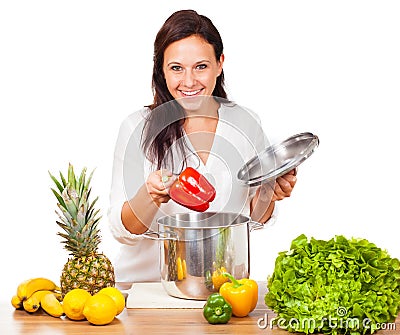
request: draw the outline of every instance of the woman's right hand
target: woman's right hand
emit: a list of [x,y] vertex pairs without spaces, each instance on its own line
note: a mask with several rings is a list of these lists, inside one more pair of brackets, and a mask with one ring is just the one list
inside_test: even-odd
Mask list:
[[172,173],[166,170],[158,170],[149,174],[148,179],[147,177],[146,184],[147,190],[154,203],[159,206],[163,203],[167,203],[170,199],[168,192],[170,187],[173,183],[175,181],[176,177],[172,175]]

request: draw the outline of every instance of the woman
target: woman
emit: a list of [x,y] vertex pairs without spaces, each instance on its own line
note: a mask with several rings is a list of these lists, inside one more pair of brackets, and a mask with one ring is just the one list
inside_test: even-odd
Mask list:
[[156,219],[161,216],[190,211],[172,201],[168,193],[169,188],[185,166],[193,166],[215,186],[217,196],[210,206],[209,211],[227,211],[250,215],[256,221],[265,223],[270,219],[277,201],[289,196],[296,182],[294,170],[278,179],[273,189],[266,186],[255,189],[241,186],[236,179],[236,174],[241,165],[266,147],[265,138],[257,115],[227,100],[224,84],[223,64],[224,60],[223,45],[219,32],[208,18],[189,9],[172,14],[158,32],[154,45],[154,64],[152,82],[154,93],[153,104],[131,115],[122,123],[115,150],[109,214],[111,231],[116,239],[122,244],[119,257],[115,263],[117,281],[156,281],[160,280],[158,242],[145,238],[142,233],[157,230]]

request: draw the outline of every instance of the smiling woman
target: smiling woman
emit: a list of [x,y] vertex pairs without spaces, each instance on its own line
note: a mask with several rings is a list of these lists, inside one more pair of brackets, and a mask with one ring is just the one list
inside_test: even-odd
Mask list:
[[[192,35],[188,37],[172,43],[165,49],[163,70],[166,84],[169,91],[173,98],[178,100],[185,110],[190,110],[190,117],[185,119],[183,126],[201,160],[205,163],[211,149],[218,120],[218,104],[212,99],[210,99],[207,108],[197,108],[198,105],[196,97],[201,96],[212,96],[216,84],[216,80],[222,74],[223,54],[217,60],[213,46],[206,41],[199,35]],[[203,133],[197,144],[195,142],[196,137],[190,137],[190,134],[201,132]],[[202,99],[203,104],[206,99]]]
[[212,96],[216,83],[216,78],[218,78],[222,71],[223,60],[224,56],[221,54],[217,60],[212,45],[207,42],[199,35],[193,35],[177,41],[169,45],[166,49],[164,55],[164,74],[167,87],[172,96],[176,99],[184,97],[200,95]]
[[[174,13],[167,19],[157,34],[154,45],[152,86],[154,95],[152,104],[131,115],[122,123],[115,150],[109,216],[113,235],[121,244],[121,251],[115,265],[117,281],[160,281],[158,242],[147,238],[145,233],[158,230],[157,219],[164,215],[191,212],[171,199],[169,191],[176,178],[176,167],[191,167],[214,182],[216,196],[207,211],[245,214],[262,223],[268,222],[275,208],[275,201],[289,197],[296,182],[293,171],[277,179],[275,187],[266,189],[250,189],[239,184],[235,172],[252,157],[265,148],[265,136],[257,115],[228,100],[224,85],[224,59],[222,38],[210,19],[192,10],[183,10]],[[203,275],[213,269],[204,267]],[[195,276],[188,267],[188,275]]]

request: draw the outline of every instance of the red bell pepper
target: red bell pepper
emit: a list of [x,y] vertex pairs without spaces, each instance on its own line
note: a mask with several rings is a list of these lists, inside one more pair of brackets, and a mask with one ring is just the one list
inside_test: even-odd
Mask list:
[[169,195],[174,201],[188,208],[196,211],[203,212],[209,208],[209,203],[213,201],[215,198],[216,193],[214,188],[205,177],[196,170],[188,166],[180,175],[170,188]]
[[216,192],[212,184],[201,174],[196,170],[194,168],[188,167],[180,174],[178,178],[179,180],[189,192],[198,196],[205,201],[212,202],[215,198]]

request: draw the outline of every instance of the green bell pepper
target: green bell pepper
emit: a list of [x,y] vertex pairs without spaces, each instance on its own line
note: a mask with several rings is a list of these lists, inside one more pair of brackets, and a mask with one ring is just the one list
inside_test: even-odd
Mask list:
[[203,314],[206,320],[211,324],[223,324],[227,323],[230,319],[232,315],[232,308],[230,304],[225,300],[223,296],[218,293],[212,293],[208,298],[206,303],[203,308]]

